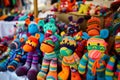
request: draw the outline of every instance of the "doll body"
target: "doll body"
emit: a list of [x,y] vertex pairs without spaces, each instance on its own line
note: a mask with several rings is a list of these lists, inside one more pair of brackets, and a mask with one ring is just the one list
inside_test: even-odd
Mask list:
[[59,44],[61,45],[60,52],[63,57],[62,62],[61,66],[62,64],[62,70],[58,75],[58,79],[61,80],[67,80],[71,72],[71,80],[81,80],[81,78],[77,70],[78,64],[80,58],[78,56],[74,51],[75,51],[76,42],[72,37],[68,36],[64,38],[63,38],[62,42]]

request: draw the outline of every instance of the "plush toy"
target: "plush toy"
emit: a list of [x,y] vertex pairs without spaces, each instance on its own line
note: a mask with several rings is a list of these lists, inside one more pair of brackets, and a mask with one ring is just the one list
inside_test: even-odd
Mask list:
[[67,0],[68,2],[68,6],[67,10],[68,12],[72,12],[73,10],[74,5],[75,7],[76,0]]
[[60,9],[57,11],[63,12],[67,12],[68,6],[68,1],[66,0],[60,0],[60,5],[58,9]]
[[67,18],[70,20],[68,21],[70,21],[67,27],[67,35],[72,36],[74,36],[76,33],[77,35],[77,33],[80,29],[80,28],[79,24],[83,22],[85,20],[82,18],[80,18],[76,21],[74,21],[72,16],[71,16]]
[[39,32],[44,33],[43,28],[43,27],[45,23],[45,21],[43,20],[39,20],[38,22]]
[[38,52],[36,50],[37,45],[38,47],[39,41],[40,40],[38,40],[40,36],[39,34],[34,35],[36,36],[32,36],[28,37],[28,39],[23,47],[23,50],[26,52],[28,52],[27,55],[28,53],[26,63],[22,66],[18,68],[17,67],[16,74],[19,76],[27,75],[28,79],[31,80],[36,80],[36,78],[38,71],[38,61],[39,57],[38,56]]
[[[105,54],[106,49],[107,45],[107,44],[104,39],[107,38],[109,33],[108,30],[104,30],[104,32],[101,32],[99,36],[95,36],[88,39],[87,44],[87,48],[88,52],[83,55],[80,61],[78,68],[80,74],[84,74],[86,71],[86,80],[97,80],[95,79],[100,80],[105,80],[105,73],[106,63],[108,62],[109,58],[109,56]],[[87,72],[86,70],[87,67]]]
[[80,59],[76,53],[74,52],[76,48],[76,41],[74,40],[75,39],[69,36],[65,36],[60,43],[61,47],[60,49],[60,53],[63,57],[62,61],[62,65],[60,66],[62,66],[62,70],[58,75],[58,80],[68,80],[68,78],[71,70],[71,80],[81,80],[81,78],[77,70],[78,64]]
[[56,42],[58,45],[58,40],[56,36],[52,36],[45,38],[45,39],[42,43],[40,47],[41,50],[44,54],[42,65],[41,69],[37,76],[37,80],[43,80],[47,79],[48,80],[48,79],[57,80],[57,55],[55,51],[56,47]]
[[[22,55],[22,51],[21,47],[22,45],[19,39],[15,39],[10,45],[10,50],[8,59],[7,59],[3,62],[0,64],[0,71],[6,71],[8,66],[10,65],[14,65],[8,68],[10,71],[13,71],[17,68],[20,61],[21,55]],[[15,61],[14,62],[14,60],[15,60]],[[9,69],[10,68],[12,69]]]
[[90,17],[92,18],[88,20],[87,23],[87,28],[86,32],[87,32],[89,36],[95,36],[100,34],[101,26],[100,27],[101,22],[99,18],[95,17]]
[[78,13],[81,14],[88,14],[89,6],[91,5],[87,4],[83,4],[85,3],[81,4],[80,3],[80,7]]
[[114,56],[111,56],[106,68],[105,74],[106,78],[105,76],[106,80],[119,80],[120,78],[120,66],[119,68],[120,64],[120,33],[119,31],[115,37],[115,43],[114,48],[115,52],[114,50]]
[[76,39],[77,46],[75,50],[75,51],[79,57],[80,58],[83,56],[85,49],[86,51],[85,47],[86,49],[86,44],[87,40],[83,39],[82,38],[82,31],[79,31],[74,37],[75,41]]

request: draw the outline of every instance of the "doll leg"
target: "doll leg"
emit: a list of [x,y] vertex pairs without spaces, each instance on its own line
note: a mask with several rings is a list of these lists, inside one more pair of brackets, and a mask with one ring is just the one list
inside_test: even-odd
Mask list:
[[49,79],[52,80],[57,80],[57,58],[55,58],[51,60],[50,64],[50,68],[46,79],[49,80]]
[[34,53],[33,56],[32,64],[30,69],[29,70],[27,74],[28,79],[31,80],[37,80],[37,76],[36,78],[38,71],[38,54],[36,53]]
[[16,69],[16,74],[19,76],[27,75],[27,71],[29,70],[31,66],[32,59],[33,55],[32,57],[33,53],[31,52],[27,54],[27,59],[25,65],[20,67]]
[[95,80],[95,77],[91,71],[91,70],[88,69],[86,77],[86,80]]
[[81,80],[80,74],[79,73],[76,69],[72,68],[71,71],[71,80]]
[[47,59],[43,59],[42,66],[40,71],[37,76],[37,80],[45,80],[45,78],[47,74],[48,69],[50,62],[51,61]]
[[21,55],[16,55],[15,59],[12,61],[10,63],[7,67],[7,68],[9,71],[13,71],[17,68],[21,58]]
[[62,70],[58,75],[58,80],[67,80],[69,76],[70,71],[70,67],[68,66],[62,65]]
[[97,80],[105,80],[105,72],[104,71],[102,72],[97,72]]
[[0,71],[6,71],[7,69],[8,61],[9,63],[8,59],[6,60],[1,63],[0,64]]

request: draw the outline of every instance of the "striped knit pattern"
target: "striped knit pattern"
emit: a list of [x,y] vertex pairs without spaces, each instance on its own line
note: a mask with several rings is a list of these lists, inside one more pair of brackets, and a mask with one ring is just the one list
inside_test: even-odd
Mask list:
[[[79,73],[84,74],[85,72],[86,66],[87,64],[87,68],[90,70],[92,70],[93,65],[95,61],[96,60],[92,60],[92,59],[88,57],[88,53],[86,53],[86,55],[85,53],[80,61],[80,63],[78,67]],[[100,68],[98,68],[97,67],[96,72],[104,72],[105,70],[105,66],[103,62],[103,61],[107,62],[109,58],[110,57],[104,54],[101,58],[99,62],[100,66]]]
[[[120,72],[120,61],[119,61],[116,63],[116,56],[112,56],[110,59],[107,65],[107,67],[106,67],[106,71],[105,70],[106,80],[118,80],[119,72]],[[115,63],[117,64],[117,67],[115,68]],[[117,69],[116,68],[117,68]],[[115,70],[114,69],[115,69]]]
[[55,58],[51,60],[50,65],[50,71],[57,71],[57,58]]
[[49,59],[49,60],[57,57],[58,56],[54,53],[56,52],[53,52],[49,53],[45,53],[44,57],[45,59]]
[[51,60],[43,59],[42,66],[40,72],[38,73],[38,77],[46,78],[45,77],[46,75],[49,67],[50,61]]

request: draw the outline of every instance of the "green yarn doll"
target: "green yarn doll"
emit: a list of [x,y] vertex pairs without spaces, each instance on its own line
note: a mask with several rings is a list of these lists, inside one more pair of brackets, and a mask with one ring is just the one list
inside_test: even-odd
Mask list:
[[76,48],[76,44],[77,45],[75,40],[73,40],[75,39],[69,36],[65,36],[60,43],[61,48],[60,49],[60,53],[63,57],[62,62],[62,70],[58,75],[58,80],[67,80],[70,74],[71,71],[71,80],[81,80],[81,78],[77,70],[78,64],[80,59],[76,53],[74,52]]
[[57,46],[55,45],[59,43],[57,37],[55,36],[51,36],[46,38],[45,39],[42,43],[40,47],[40,49],[44,54],[42,65],[41,69],[37,76],[37,80],[46,80],[44,79],[49,80],[57,80],[57,55],[55,51],[55,50]]
[[[109,55],[108,57],[105,53],[107,45],[106,41],[103,39],[107,38],[109,33],[108,30],[105,30],[99,33],[101,34],[99,36],[95,36],[88,39],[87,44],[87,48],[88,52],[83,55],[80,61],[78,68],[80,74],[84,74],[85,72],[87,73],[86,76],[86,80],[105,80],[105,73],[106,63],[107,63],[109,59]],[[86,70],[87,67],[87,72]]]

